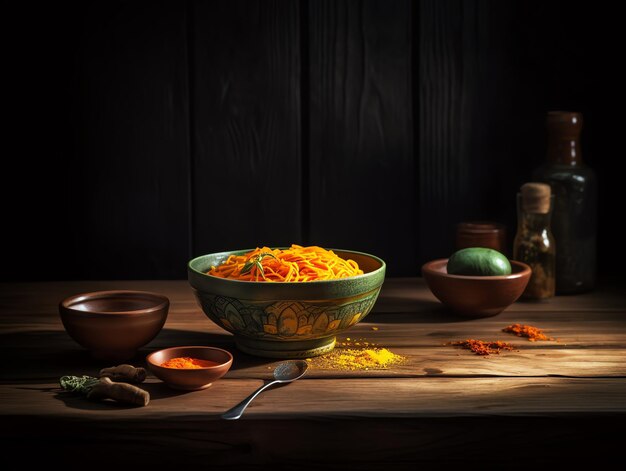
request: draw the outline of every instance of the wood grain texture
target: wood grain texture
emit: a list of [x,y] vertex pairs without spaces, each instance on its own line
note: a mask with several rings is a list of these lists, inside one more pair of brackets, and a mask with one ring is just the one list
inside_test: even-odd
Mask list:
[[419,104],[419,182],[420,202],[419,211],[420,227],[428,228],[420,232],[420,261],[449,256],[454,249],[455,224],[463,221],[488,220],[502,222],[507,226],[508,246],[510,250],[516,227],[515,195],[522,183],[528,181],[536,154],[543,155],[543,131],[544,113],[529,83],[524,81],[525,71],[517,60],[521,26],[516,22],[516,2],[444,0],[440,1],[425,0],[419,3],[418,24],[418,77],[416,81]]
[[[522,416],[539,415],[558,417],[591,414],[626,414],[626,381],[622,379],[597,379],[591,380],[566,378],[401,378],[360,378],[344,379],[310,378],[306,377],[287,386],[270,388],[253,401],[243,415],[248,420],[289,418],[293,419],[364,418],[407,418],[477,416]],[[111,404],[85,401],[83,397],[62,393],[57,383],[23,384],[0,384],[0,413],[4,416],[37,416],[74,418],[108,421],[145,419],[159,417],[175,420],[179,417],[209,420],[220,420],[219,415],[243,399],[264,383],[260,379],[221,379],[206,390],[186,393],[171,390],[158,380],[151,379],[142,386],[152,394],[149,408],[112,407]]]
[[[600,5],[569,9],[566,2],[467,0],[382,1],[378,0],[231,2],[117,1],[82,4],[44,5],[33,8],[29,2],[14,2],[7,7],[10,74],[11,123],[7,156],[13,170],[0,189],[5,208],[9,252],[0,269],[0,280],[18,280],[183,277],[188,255],[259,243],[316,242],[374,251],[388,261],[390,274],[416,275],[420,262],[450,254],[455,223],[467,219],[496,219],[507,224],[510,245],[516,227],[514,194],[545,156],[543,120],[548,109],[576,109],[584,113],[583,155],[601,181],[598,254],[601,273],[619,273],[625,253],[617,250],[620,234],[612,229],[612,201],[620,200],[619,172],[614,172],[613,149],[619,148],[620,120],[605,119],[622,82],[609,65],[621,52],[619,15],[608,15]],[[196,159],[188,170],[190,146]],[[50,270],[40,270],[43,253]]]
[[[75,53],[81,38],[80,21],[74,22],[73,6],[68,2],[61,5],[47,2],[36,5],[28,2],[15,2],[5,5],[2,16],[8,20],[3,28],[5,73],[3,78],[5,91],[3,106],[7,124],[3,133],[5,146],[2,159],[6,166],[1,178],[0,197],[2,206],[3,244],[7,247],[0,270],[0,281],[55,279],[66,279],[76,271],[71,241],[66,230],[60,228],[58,223],[68,217],[72,177],[76,160],[73,154],[75,137],[73,101],[76,85],[72,75],[75,65]],[[57,268],[52,276],[31,268],[41,263],[41,253],[46,253],[46,263]],[[55,227],[43,237],[41,232],[43,227]]]
[[[0,268],[0,280],[18,280],[183,277],[188,254],[261,243],[317,242],[369,250],[384,256],[392,274],[415,275],[421,262],[451,253],[454,223],[467,219],[495,219],[506,223],[510,242],[516,227],[514,194],[545,156],[543,118],[549,109],[574,109],[584,112],[583,158],[598,173],[600,189],[598,261],[601,273],[620,273],[626,251],[616,251],[622,235],[613,229],[613,201],[621,200],[620,173],[614,171],[613,149],[620,147],[621,121],[609,119],[623,81],[612,69],[612,59],[621,55],[620,15],[607,15],[601,4],[572,9],[567,2],[468,0],[381,1],[377,0],[234,2],[116,1],[33,5],[29,2],[14,2],[6,8],[8,44],[10,121],[6,158],[11,168],[0,189],[4,207],[9,252]],[[199,164],[187,170],[190,145]],[[198,230],[190,230],[190,213],[198,221]],[[190,248],[190,234],[194,232],[198,248]],[[42,253],[51,269],[41,270]],[[227,182],[241,179],[244,190]],[[278,186],[264,174],[280,177]],[[189,178],[197,188],[189,193]]]
[[[240,420],[228,422],[183,415],[171,421],[152,419],[89,420],[60,417],[7,416],[0,431],[0,451],[27,457],[29,463],[47,465],[51,462],[64,462],[66,467],[73,470],[72,463],[88,462],[105,451],[114,449],[125,465],[181,467],[182,458],[185,467],[210,465],[212,469],[259,470],[270,466],[280,469],[318,470],[322,468],[333,470],[357,469],[362,470],[414,470],[419,463],[433,469],[450,466],[461,466],[472,469],[499,468],[505,461],[507,469],[527,469],[533,467],[576,465],[585,460],[609,468],[620,457],[623,446],[620,433],[624,418],[623,413],[610,416],[522,417],[507,416],[411,418],[360,418],[356,420],[340,417],[291,420],[287,415],[271,419]],[[512,449],[532,449],[520,459],[511,459]]]
[[[341,380],[385,378],[391,388],[395,387],[396,379],[407,378],[446,377],[451,378],[559,377],[578,378],[626,378],[626,365],[623,359],[626,354],[626,347],[603,348],[574,346],[565,348],[532,346],[515,343],[518,350],[484,357],[447,345],[439,345],[435,347],[408,347],[380,344],[405,357],[404,363],[388,368],[350,371],[324,368],[313,365],[307,374],[307,378]],[[4,358],[17,364],[6,367],[0,376],[0,382],[31,382],[34,376],[36,383],[54,381],[66,374],[97,374],[100,368],[113,366],[107,363],[95,361],[84,351],[68,339],[62,343],[54,339],[66,339],[65,333],[61,332],[55,335],[34,333],[30,336],[16,335],[17,339],[44,342],[49,342],[50,348],[31,348],[27,350],[14,347],[2,347],[0,351]],[[161,342],[154,342],[129,362],[138,366],[145,366],[145,356],[157,349],[180,345],[195,344],[215,346],[233,352],[235,364],[223,379],[239,380],[257,378],[271,379],[273,369],[279,362],[248,356],[236,350],[233,340],[222,336],[177,331],[165,333]],[[336,388],[350,387],[347,383]]]
[[415,254],[417,238],[415,190],[416,181],[413,152],[411,86],[411,3],[407,1],[324,1],[309,1],[310,163],[310,242],[320,245],[370,252],[390,261],[387,269],[390,275],[416,275],[418,271]]
[[300,88],[299,25],[299,3],[287,0],[267,1],[237,1],[193,2],[192,62],[193,176],[193,255],[229,250],[251,248],[264,245],[281,246],[301,242]]
[[115,1],[90,5],[81,11],[82,34],[77,38],[76,119],[77,140],[75,161],[69,172],[70,203],[62,219],[56,224],[71,242],[71,254],[64,259],[77,264],[67,276],[71,278],[167,278],[184,276],[189,253],[188,238],[189,221],[188,188],[189,165],[185,10],[183,4]]
[[[340,341],[371,341],[406,356],[405,363],[385,370],[343,371],[312,368],[302,380],[264,392],[249,407],[240,421],[223,422],[218,416],[269,379],[276,361],[238,353],[230,335],[208,320],[200,310],[186,281],[75,282],[71,283],[0,283],[0,355],[5,360],[0,375],[0,453],[25,453],[36,448],[31,463],[88,459],[110,449],[126,457],[124,464],[163,465],[185,456],[185,465],[209,463],[215,468],[258,469],[269,464],[289,469],[350,469],[415,469],[416,464],[460,463],[464,466],[497,466],[510,459],[511,447],[533,451],[528,458],[506,466],[513,469],[593,458],[598,463],[621,455],[621,429],[626,413],[626,301],[620,285],[603,285],[597,292],[573,297],[556,297],[547,304],[518,303],[496,317],[473,320],[456,317],[441,308],[421,279],[387,279],[374,312],[340,337]],[[60,392],[56,383],[62,374],[94,374],[106,364],[97,363],[63,331],[56,304],[66,296],[80,292],[110,289],[145,289],[163,293],[171,299],[171,311],[164,329],[131,363],[143,365],[144,355],[156,348],[186,344],[215,345],[231,350],[236,358],[229,373],[206,390],[184,394],[170,389],[151,375],[143,386],[152,394],[149,407],[131,408],[90,401]],[[448,340],[470,337],[508,339],[517,350],[483,358],[447,345]],[[544,328],[559,341],[532,343],[499,331],[511,322],[527,322]]]
[[[517,303],[496,317],[471,320],[451,314],[442,307],[419,279],[391,279],[386,281],[373,311],[367,318],[338,337],[339,343],[351,342],[389,348],[407,359],[401,364],[385,370],[355,371],[329,370],[314,366],[308,375],[313,378],[440,377],[539,377],[544,376],[595,377],[626,377],[626,316],[624,296],[618,288],[605,287],[583,296],[557,297],[546,303]],[[186,281],[136,281],[132,282],[85,282],[0,285],[0,355],[20,361],[8,362],[0,373],[0,380],[6,382],[31,379],[52,380],[71,371],[95,374],[101,366],[110,366],[95,361],[65,333],[58,314],[58,302],[66,296],[87,291],[124,288],[157,291],[167,296],[171,302],[171,309],[163,331],[132,360],[138,364],[144,364],[145,355],[156,349],[185,344],[214,345],[232,351],[235,356],[234,367],[226,374],[228,379],[268,378],[277,361],[245,355],[236,349],[231,335],[206,318],[194,299],[191,289]],[[483,358],[449,344],[467,338],[507,341],[515,347],[515,351]],[[543,328],[554,341],[534,342],[500,332],[511,323],[525,323]],[[548,303],[552,309],[543,309]]]

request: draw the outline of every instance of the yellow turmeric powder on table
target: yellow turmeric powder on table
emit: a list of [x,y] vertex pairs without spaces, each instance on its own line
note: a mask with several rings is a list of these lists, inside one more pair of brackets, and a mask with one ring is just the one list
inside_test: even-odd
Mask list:
[[348,370],[358,370],[383,369],[403,361],[404,357],[394,353],[386,348],[338,348],[325,355],[307,360],[311,366],[323,369]]

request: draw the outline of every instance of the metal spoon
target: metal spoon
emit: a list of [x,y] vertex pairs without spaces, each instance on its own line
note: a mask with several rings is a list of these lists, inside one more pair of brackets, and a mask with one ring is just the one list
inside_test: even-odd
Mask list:
[[240,418],[244,411],[251,401],[263,391],[271,386],[280,383],[289,383],[302,377],[307,370],[308,366],[307,362],[303,360],[296,360],[294,361],[288,361],[278,364],[273,373],[275,379],[272,381],[260,387],[249,396],[238,404],[224,413],[221,417],[227,420],[234,420]]

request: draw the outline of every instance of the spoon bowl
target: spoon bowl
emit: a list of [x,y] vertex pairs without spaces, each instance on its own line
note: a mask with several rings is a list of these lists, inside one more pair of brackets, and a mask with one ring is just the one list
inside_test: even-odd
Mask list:
[[276,366],[274,370],[273,375],[276,381],[281,382],[291,382],[303,376],[306,372],[308,368],[308,363],[303,360],[299,360],[295,361],[289,361],[283,362]]
[[290,383],[304,376],[308,368],[308,363],[303,360],[294,360],[280,363],[273,371],[274,380],[262,386],[238,404],[224,413],[221,417],[227,420],[235,420],[240,418],[244,411],[251,402],[257,396],[263,391],[274,385],[284,383]]

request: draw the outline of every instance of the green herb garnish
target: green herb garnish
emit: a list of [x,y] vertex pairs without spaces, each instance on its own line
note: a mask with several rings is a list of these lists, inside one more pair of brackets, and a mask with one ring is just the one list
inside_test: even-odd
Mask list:
[[247,274],[251,272],[252,268],[256,266],[257,270],[265,281],[264,268],[262,264],[262,259],[266,257],[271,257],[277,259],[272,253],[264,252],[252,258],[245,263],[241,270],[240,274]]
[[60,384],[63,389],[70,392],[74,392],[86,394],[89,393],[94,386],[99,383],[99,379],[94,377],[88,376],[64,376],[60,378]]

